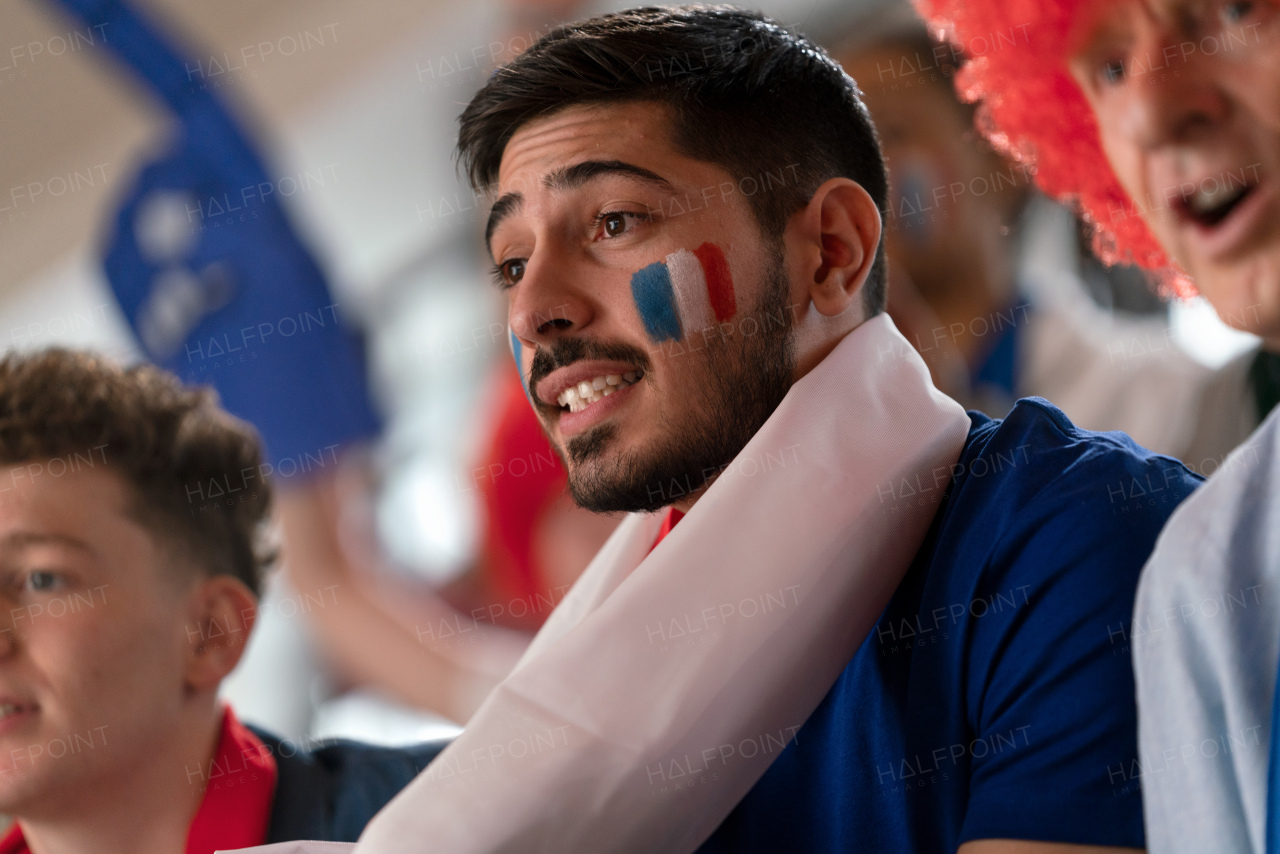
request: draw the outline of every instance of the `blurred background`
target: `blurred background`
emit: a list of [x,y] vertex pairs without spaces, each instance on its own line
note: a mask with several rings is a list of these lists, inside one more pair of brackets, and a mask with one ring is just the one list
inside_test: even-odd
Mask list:
[[[273,179],[274,191],[328,276],[339,312],[367,335],[373,384],[389,426],[378,448],[372,524],[389,570],[429,590],[457,583],[474,564],[485,539],[485,477],[478,461],[493,458],[484,445],[501,415],[496,377],[509,363],[504,306],[490,284],[481,239],[486,204],[457,176],[453,156],[457,114],[489,74],[557,22],[620,8],[627,4],[412,0],[220,0],[133,0],[187,54],[189,82],[216,92],[248,130]],[[886,54],[882,38],[911,30],[905,6],[870,0],[780,0],[757,7],[829,47],[859,80],[886,141],[896,194],[889,228],[908,256],[933,236],[990,214],[991,252],[1007,256],[990,311],[961,321],[969,332],[931,339],[964,352],[930,364],[940,385],[968,404],[996,410],[1004,404],[979,387],[996,345],[972,321],[1027,304],[1077,318],[1097,357],[1063,394],[1106,404],[1135,374],[1156,364],[1166,378],[1140,381],[1142,389],[1188,388],[1253,345],[1198,302],[1168,306],[1132,271],[1105,269],[1089,258],[1085,234],[1068,213],[1031,194],[1026,175],[1008,163],[984,166],[986,178],[1007,172],[1011,189],[991,211],[956,207],[941,226],[916,203],[938,182],[912,133],[940,119],[936,110],[887,116],[949,71],[932,67],[900,37]],[[79,25],[45,0],[11,0],[0,5],[0,343],[7,350],[59,345],[90,348],[130,361],[142,354],[103,277],[99,260],[106,231],[139,166],[174,132],[168,112],[101,50],[112,33]],[[388,692],[324,658],[313,636],[315,600],[299,597],[278,577],[272,579],[249,655],[224,689],[242,716],[289,737],[343,735],[392,744],[454,731],[458,722],[387,699]],[[928,271],[898,264],[894,276],[899,327],[915,329],[924,350],[941,315],[964,310],[933,298]],[[187,213],[192,225],[211,227],[239,212],[210,207]],[[565,583],[585,564],[585,555],[566,560]],[[965,261],[939,254],[943,278]],[[1189,413],[1195,404],[1170,391],[1170,406]],[[1008,380],[1009,394],[1045,393]],[[967,178],[968,196],[987,198]]]

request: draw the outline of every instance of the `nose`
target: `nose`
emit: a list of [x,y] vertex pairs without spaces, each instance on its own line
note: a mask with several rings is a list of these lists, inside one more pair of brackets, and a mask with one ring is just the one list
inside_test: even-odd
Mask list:
[[4,661],[13,656],[18,644],[17,627],[13,614],[21,609],[11,608],[9,598],[0,596],[0,661]]
[[523,277],[515,286],[514,295],[509,307],[509,321],[513,333],[526,344],[534,346],[548,346],[556,339],[579,331],[591,322],[594,312],[593,303],[585,289],[574,282],[577,278],[569,261],[549,249],[530,258]]
[[1181,50],[1182,42],[1164,32],[1157,32],[1142,41],[1130,61],[1132,67],[1125,82],[1129,94],[1127,114],[1122,120],[1131,139],[1145,150],[1192,144],[1215,133],[1228,117],[1230,105],[1226,94],[1215,75],[1216,62],[1198,51],[1187,57]]

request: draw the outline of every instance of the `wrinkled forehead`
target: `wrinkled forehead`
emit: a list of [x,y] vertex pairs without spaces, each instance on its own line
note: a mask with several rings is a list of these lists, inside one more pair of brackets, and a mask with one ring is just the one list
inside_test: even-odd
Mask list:
[[[1080,6],[1069,42],[1072,53],[1077,54],[1111,43],[1131,40],[1141,31],[1155,27],[1175,35],[1193,35],[1206,25],[1220,24],[1219,16],[1226,5],[1222,0],[1085,0]],[[1260,0],[1261,3],[1274,5],[1278,0]]]
[[670,148],[670,112],[664,105],[647,101],[602,105],[575,105],[526,123],[515,132],[505,147],[498,173],[497,194],[518,193],[527,195],[536,192],[548,175],[583,160],[618,160],[630,162],[648,158]]

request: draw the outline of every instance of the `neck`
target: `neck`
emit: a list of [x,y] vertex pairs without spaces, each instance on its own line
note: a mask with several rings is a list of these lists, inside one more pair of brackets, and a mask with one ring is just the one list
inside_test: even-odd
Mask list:
[[[989,334],[992,313],[1007,309],[1016,297],[1015,272],[1007,237],[1001,236],[995,228],[977,229],[976,225],[967,229],[967,250],[952,254],[953,262],[934,269],[926,280],[915,283],[939,323],[925,334],[931,339],[920,343],[924,346],[953,349],[962,359],[971,372],[977,369],[993,343]],[[975,323],[982,318],[988,323]]]
[[693,495],[669,505],[669,509],[675,509],[686,515],[700,496],[705,492],[707,487],[704,487],[696,491]]
[[132,767],[109,769],[108,776],[87,782],[82,794],[70,809],[60,809],[56,815],[16,816],[31,854],[172,854],[186,850],[189,827],[203,797],[203,778],[194,769],[207,766],[216,751],[221,723],[221,710],[209,701],[207,711],[184,710],[181,721],[163,742],[147,741],[141,748]]
[[[1007,309],[1014,299],[1016,291],[1011,278],[1000,276],[993,280],[979,271],[979,275],[961,275],[949,283],[944,293],[930,295],[926,298],[938,321],[938,327],[931,333],[943,336],[946,343],[954,347],[972,372],[977,369],[993,343],[989,334],[979,334],[990,330],[992,314]],[[974,324],[980,318],[987,320],[985,324]],[[934,345],[935,341],[925,341],[925,346]]]

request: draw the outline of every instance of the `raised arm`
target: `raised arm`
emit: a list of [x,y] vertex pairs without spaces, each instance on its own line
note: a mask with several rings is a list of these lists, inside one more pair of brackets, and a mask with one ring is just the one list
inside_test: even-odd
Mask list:
[[[362,497],[352,495],[352,471],[330,470],[279,491],[278,506],[285,536],[284,553],[286,570],[297,589],[307,591],[334,588],[332,600],[310,612],[318,641],[326,654],[349,677],[380,686],[411,705],[433,711],[464,724],[492,688],[510,671],[529,641],[522,633],[502,629],[455,610],[423,585],[396,580],[380,568],[375,543],[343,507]],[[439,626],[443,622],[466,630],[468,643],[447,649],[432,643],[433,633],[420,627]]]

